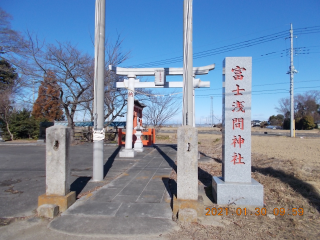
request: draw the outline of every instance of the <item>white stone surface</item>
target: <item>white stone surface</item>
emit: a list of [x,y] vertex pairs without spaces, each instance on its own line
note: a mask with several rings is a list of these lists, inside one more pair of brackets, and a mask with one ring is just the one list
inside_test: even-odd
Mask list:
[[252,71],[252,57],[227,57],[224,62],[223,89],[223,109],[222,132],[223,145],[222,152],[223,169],[222,173],[224,182],[251,182],[251,93]]
[[122,149],[119,153],[119,157],[131,157],[129,158],[135,157],[136,153],[133,149]]
[[52,204],[46,204],[39,206],[37,209],[38,215],[41,217],[53,218],[59,214],[59,206]]
[[[183,82],[166,82],[162,85],[157,85],[153,82],[140,82],[140,81],[136,79],[135,82],[135,87],[138,88],[182,88],[183,86]],[[209,88],[210,86],[210,82],[206,81],[202,81],[199,79],[193,79],[193,84],[194,88]],[[123,82],[116,82],[116,88],[127,88],[128,86],[128,80],[125,79]]]
[[253,179],[251,179],[250,183],[229,183],[224,181],[218,177],[213,177],[212,186],[212,191],[214,199],[217,204],[225,205],[246,206],[263,206],[263,185]]
[[183,126],[178,128],[177,135],[178,140],[177,159],[177,198],[180,200],[198,200],[198,131],[196,128],[189,126]]
[[[110,65],[109,66],[109,70],[113,71],[118,75],[127,76],[131,74],[137,76],[154,76],[156,71],[160,70],[165,72],[165,75],[183,75],[183,68],[125,68],[117,67]],[[199,67],[193,67],[193,74],[196,75],[201,75],[208,74],[209,71],[214,69],[215,68],[215,64],[211,64],[211,65]]]
[[134,157],[134,152],[132,156],[133,149],[132,151],[133,130],[133,122],[134,102],[134,87],[135,89],[134,82],[135,78],[133,77],[129,77],[127,89],[128,90],[127,107],[126,126],[125,146],[126,151],[122,152],[119,153],[119,157]]
[[138,129],[135,134],[135,135],[137,138],[134,144],[134,151],[139,152],[143,152],[144,150],[142,140],[141,142],[142,131],[138,131]]
[[70,173],[69,152],[69,148],[70,128],[63,126],[55,126],[47,128],[46,133],[46,195],[55,195],[64,196],[70,192]]
[[252,62],[252,57],[228,57],[224,59],[223,68],[223,105],[222,136],[223,140],[222,153],[222,177],[213,177],[212,188],[213,196],[217,204],[223,204],[243,206],[263,206],[263,185],[251,178],[251,102]]

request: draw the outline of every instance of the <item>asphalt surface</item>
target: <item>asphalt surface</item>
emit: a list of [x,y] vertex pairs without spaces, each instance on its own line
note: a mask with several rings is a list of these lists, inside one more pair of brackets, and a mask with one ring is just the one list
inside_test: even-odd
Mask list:
[[[0,146],[0,197],[1,201],[0,208],[0,217],[5,218],[27,216],[34,214],[37,207],[38,196],[45,193],[45,144],[12,144],[2,143]],[[122,173],[133,165],[134,160],[124,162],[120,161],[114,162],[115,156],[119,150],[117,146],[104,146],[104,151],[105,157],[104,164],[105,180],[99,183],[95,183],[89,182],[92,176],[92,160],[93,152],[92,144],[87,143],[81,145],[71,146],[70,150],[71,172],[71,184],[70,189],[78,194],[86,192],[93,188],[106,184]],[[108,172],[113,165],[113,171]]]

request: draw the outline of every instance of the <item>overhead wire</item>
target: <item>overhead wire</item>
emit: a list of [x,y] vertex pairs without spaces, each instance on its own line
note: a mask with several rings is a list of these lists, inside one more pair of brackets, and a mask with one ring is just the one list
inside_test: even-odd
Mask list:
[[[193,54],[193,58],[196,59],[215,55],[231,51],[239,50],[240,49],[250,47],[268,42],[283,38],[288,36],[288,30],[279,32],[260,37],[228,45],[199,52]],[[163,65],[175,63],[183,61],[183,56],[176,57],[160,60],[144,63],[138,64],[130,67],[149,67],[157,65]],[[299,28],[295,29],[295,34],[299,34],[299,35],[303,34],[320,33],[320,26],[315,26],[311,27]]]

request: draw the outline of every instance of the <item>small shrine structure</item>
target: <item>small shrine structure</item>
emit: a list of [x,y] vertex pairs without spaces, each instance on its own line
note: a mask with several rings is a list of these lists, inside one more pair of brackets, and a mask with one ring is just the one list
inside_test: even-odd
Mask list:
[[[147,106],[142,103],[141,104],[138,100],[134,100],[133,124],[133,130],[132,143],[133,145],[136,141],[137,137],[135,135],[137,131],[137,127],[141,128],[143,125],[143,120],[142,122],[143,113],[142,115],[143,109]],[[152,146],[155,142],[155,129],[153,128],[147,128],[149,129],[142,128],[146,130],[146,131],[141,130],[143,137],[144,135],[143,139],[141,139],[143,146]],[[127,134],[125,130],[124,132],[122,128],[118,128],[118,145],[121,146],[125,145],[125,141],[122,140],[122,136]]]

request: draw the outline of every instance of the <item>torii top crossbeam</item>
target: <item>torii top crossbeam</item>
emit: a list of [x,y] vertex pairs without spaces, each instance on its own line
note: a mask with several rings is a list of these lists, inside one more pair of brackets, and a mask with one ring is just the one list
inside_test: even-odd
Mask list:
[[[167,75],[183,75],[183,68],[125,68],[117,67],[110,65],[109,66],[109,70],[113,71],[118,75],[126,76],[130,75],[139,76],[154,76],[156,72],[162,71]],[[194,76],[197,75],[203,75],[208,74],[209,71],[214,69],[215,68],[215,64],[211,64],[211,65],[200,67],[193,67],[193,72]]]

